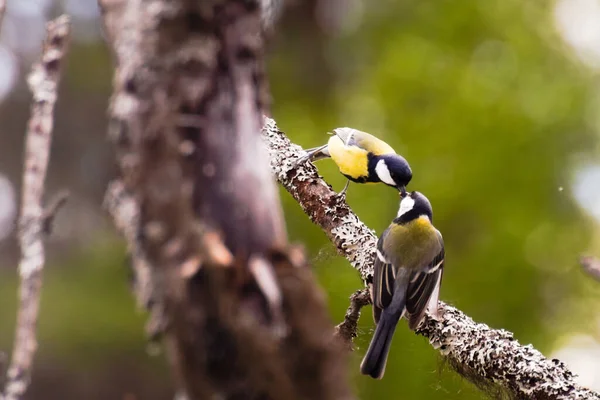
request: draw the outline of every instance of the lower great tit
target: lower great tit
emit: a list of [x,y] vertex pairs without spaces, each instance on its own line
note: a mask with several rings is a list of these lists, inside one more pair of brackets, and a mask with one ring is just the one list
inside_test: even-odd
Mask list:
[[315,161],[326,158],[332,158],[337,165],[340,171],[348,180],[340,195],[344,195],[348,187],[349,181],[360,183],[375,183],[380,182],[396,188],[400,191],[404,191],[412,176],[411,168],[405,158],[397,154],[393,148],[383,141],[368,133],[346,127],[334,129],[331,137],[326,145],[306,150],[307,155],[299,159],[297,163],[302,163],[308,160]]
[[371,291],[374,319],[377,325],[374,335],[361,365],[361,372],[379,380],[383,377],[393,334],[400,318],[407,316],[409,328],[415,330],[423,320],[427,309],[435,317],[437,313],[438,298],[443,271],[445,251],[442,235],[432,224],[432,210],[430,202],[423,194],[414,191],[403,195],[397,216],[378,240]]

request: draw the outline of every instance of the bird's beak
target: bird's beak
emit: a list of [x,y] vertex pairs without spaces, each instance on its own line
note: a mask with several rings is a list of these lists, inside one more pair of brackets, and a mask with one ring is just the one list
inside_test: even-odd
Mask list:
[[405,197],[407,192],[406,193],[406,189],[405,186],[401,186],[399,189],[400,195],[401,198]]

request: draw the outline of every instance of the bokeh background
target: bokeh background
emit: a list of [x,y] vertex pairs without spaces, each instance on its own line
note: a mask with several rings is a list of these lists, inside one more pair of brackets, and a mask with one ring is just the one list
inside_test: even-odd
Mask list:
[[[600,0],[504,0],[457,2],[434,0],[298,0],[290,4],[269,47],[269,70],[273,116],[292,140],[308,148],[326,142],[325,132],[339,126],[350,126],[374,133],[390,143],[410,161],[415,175],[410,189],[423,191],[433,203],[435,222],[446,240],[447,262],[441,297],[479,321],[514,332],[517,339],[564,361],[580,375],[580,382],[600,391],[600,283],[583,274],[577,262],[580,254],[599,254],[600,184]],[[20,182],[23,140],[30,100],[24,79],[42,44],[45,21],[63,11],[74,17],[74,37],[60,92],[47,190],[50,194],[65,188],[73,192],[68,204],[57,217],[55,234],[50,238],[39,326],[40,344],[29,399],[172,399],[170,378],[160,349],[147,345],[143,331],[145,316],[130,297],[123,242],[116,235],[100,205],[107,182],[115,173],[111,148],[105,139],[107,106],[111,88],[111,59],[103,42],[98,11],[95,0],[9,0],[0,36],[0,372],[6,367],[12,344],[16,302],[18,250],[13,232]],[[486,397],[451,371],[424,339],[409,332],[405,324],[399,325],[384,381],[373,381],[358,374],[358,365],[374,330],[370,310],[364,312],[350,373],[360,399],[391,398],[414,399],[478,399]],[[288,194],[281,192],[290,238],[304,245],[329,299],[332,318],[339,322],[348,304],[348,296],[361,285],[358,275],[334,250],[320,229],[312,225]],[[351,185],[348,201],[365,223],[381,234],[396,213],[399,198],[387,187]],[[338,191],[346,183],[331,161],[320,161],[319,170]]]

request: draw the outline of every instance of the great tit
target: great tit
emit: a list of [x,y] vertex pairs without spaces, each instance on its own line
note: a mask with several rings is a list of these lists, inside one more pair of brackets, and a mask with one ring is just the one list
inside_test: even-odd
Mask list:
[[404,191],[412,176],[411,168],[405,158],[397,154],[391,146],[371,134],[347,127],[334,129],[331,137],[326,145],[306,150],[307,154],[299,159],[297,163],[302,163],[308,160],[315,161],[326,158],[332,158],[337,165],[340,171],[348,180],[340,195],[345,195],[350,181],[358,183],[375,183],[380,182],[396,188],[400,191]]
[[389,350],[394,332],[399,319],[406,315],[410,329],[415,330],[422,321],[427,309],[435,317],[437,313],[439,291],[443,272],[445,251],[442,235],[432,224],[432,209],[429,201],[422,193],[413,191],[402,195],[398,215],[378,239],[371,293],[376,330],[361,365],[361,372],[376,379],[383,378]]

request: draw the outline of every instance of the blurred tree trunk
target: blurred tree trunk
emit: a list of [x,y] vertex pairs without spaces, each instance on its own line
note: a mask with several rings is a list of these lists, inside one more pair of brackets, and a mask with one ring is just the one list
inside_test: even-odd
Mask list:
[[268,90],[263,65],[263,42],[257,1],[128,0],[100,0],[108,41],[114,51],[116,63],[109,135],[116,148],[123,190],[112,194],[112,211],[118,226],[127,235],[138,280],[136,287],[137,297],[152,310],[152,333],[163,333],[178,386],[192,399],[218,398],[233,399],[327,399],[350,398],[341,346],[333,341],[333,328],[326,312],[325,300],[299,250],[288,247],[280,203],[260,135],[263,114],[268,110]]

